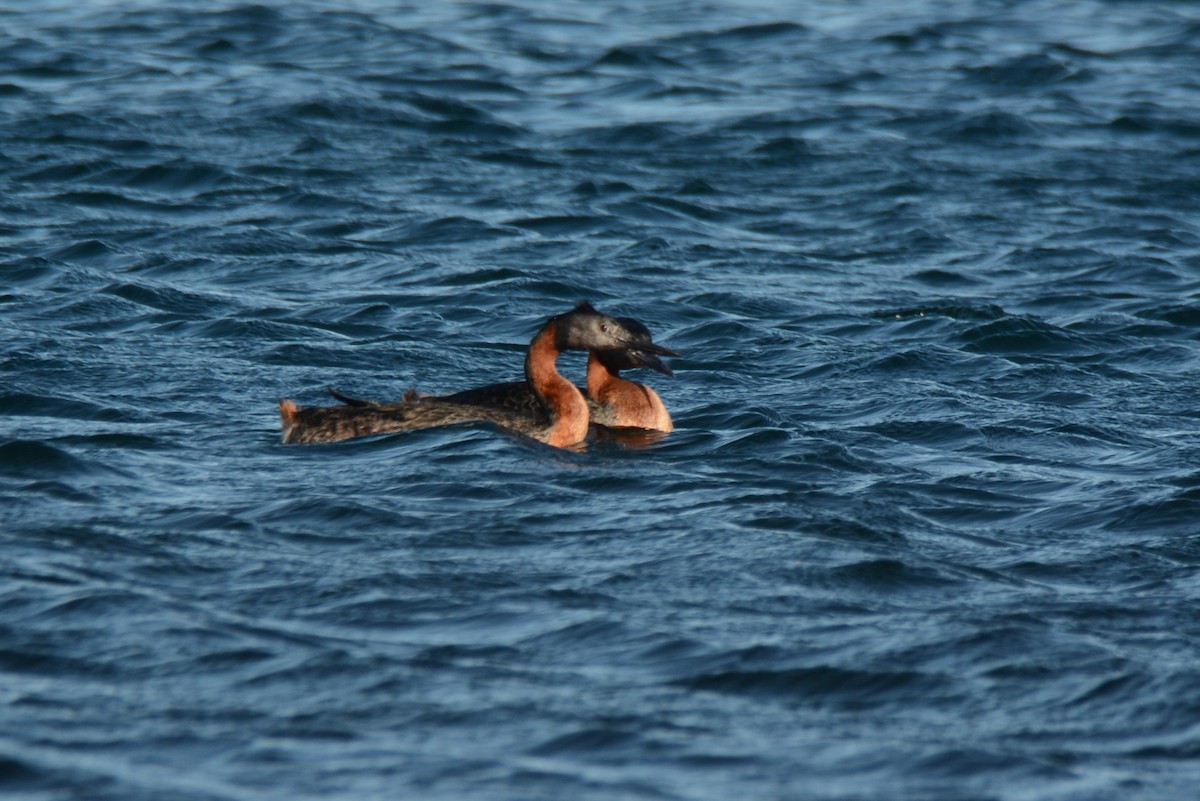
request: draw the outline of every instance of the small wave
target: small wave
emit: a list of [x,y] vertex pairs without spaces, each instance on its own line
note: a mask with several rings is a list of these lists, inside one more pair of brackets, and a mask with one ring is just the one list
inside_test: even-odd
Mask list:
[[785,698],[819,706],[828,704],[863,709],[899,702],[919,695],[944,694],[947,682],[940,677],[913,671],[885,671],[855,670],[829,666],[783,669],[733,670],[699,675],[678,683],[691,690],[754,696],[772,699]]
[[231,311],[233,305],[230,300],[162,285],[154,285],[119,282],[103,287],[100,291],[156,310],[190,316],[204,316]]
[[1133,504],[1115,514],[1107,527],[1113,530],[1148,531],[1164,532],[1171,531],[1186,532],[1200,513],[1200,489],[1184,489],[1163,494],[1155,493],[1159,497],[1150,497]]
[[1190,329],[1200,329],[1200,304],[1169,303],[1140,312],[1137,316],[1163,321],[1178,327]]
[[74,206],[117,211],[130,211],[152,215],[194,212],[197,207],[189,204],[186,208],[177,205],[130,197],[121,193],[106,191],[73,191],[56,194],[54,200]]
[[942,128],[937,132],[946,139],[963,143],[1000,145],[1025,141],[1041,134],[1040,128],[1029,120],[1015,113],[1000,111],[988,111],[960,116]]
[[125,263],[132,263],[133,259],[114,244],[96,239],[90,239],[77,242],[54,249],[45,254],[48,258],[67,263],[92,263],[102,265],[117,265]]
[[338,216],[362,213],[364,209],[363,205],[356,201],[333,195],[311,192],[293,192],[282,195],[272,203],[277,207],[283,209],[307,212],[318,212],[332,216]]
[[518,127],[502,123],[468,120],[453,119],[428,122],[423,126],[427,131],[458,140],[467,140],[491,143],[502,142],[522,137],[523,132]]
[[671,244],[664,238],[657,236],[653,236],[638,241],[621,249],[619,253],[619,258],[637,261],[644,271],[653,269],[645,265],[645,260],[658,257],[673,250]]
[[1045,54],[1034,54],[1013,58],[995,65],[969,68],[965,70],[967,81],[973,85],[985,87],[994,91],[1014,92],[1029,90],[1040,90],[1047,86],[1070,81],[1086,80],[1091,75],[1086,71],[1076,70],[1064,63]]
[[817,155],[813,146],[804,140],[792,137],[780,137],[755,146],[752,151],[753,155],[773,164],[786,165],[793,165],[806,163],[812,161]]
[[193,193],[218,188],[237,183],[236,179],[225,169],[216,165],[196,163],[181,159],[176,161],[142,167],[112,167],[91,178],[96,182],[114,184],[139,190],[163,193]]
[[558,169],[563,166],[560,162],[547,158],[545,153],[527,148],[513,147],[503,150],[498,150],[477,154],[470,157],[481,162],[514,167],[534,169]]
[[938,316],[957,320],[990,322],[1003,319],[1009,315],[1000,307],[989,303],[977,304],[966,302],[949,301],[929,303],[918,306],[890,309],[884,309],[873,313],[873,316],[883,319],[893,318],[899,320],[906,320],[931,316]]
[[836,584],[860,585],[871,592],[890,592],[947,588],[960,583],[929,567],[919,567],[894,559],[874,559],[837,568],[831,572],[830,579]]
[[116,422],[132,422],[141,418],[120,409],[81,399],[51,395],[19,392],[7,392],[0,395],[0,414],[16,416],[36,416],[54,418]]
[[8,288],[14,288],[19,286],[34,287],[44,284],[58,277],[62,272],[62,266],[50,259],[39,255],[6,261],[3,265],[5,282]]
[[694,219],[709,222],[715,222],[727,220],[729,216],[726,212],[697,203],[683,201],[675,198],[652,195],[646,195],[638,198],[633,202],[664,209]]
[[40,783],[48,781],[51,777],[33,762],[6,755],[0,757],[0,782],[11,788],[15,792],[22,792],[21,787],[30,787]]
[[571,135],[572,143],[579,147],[604,152],[611,148],[634,150],[654,146],[661,146],[677,138],[678,135],[672,126],[660,123],[630,123],[613,126],[593,127]]
[[492,96],[511,97],[519,97],[525,94],[524,90],[508,82],[493,79],[471,78],[424,78],[406,74],[368,74],[363,77],[362,81],[413,88],[422,93],[435,93],[463,97],[487,98]]
[[0,474],[16,477],[52,477],[85,475],[94,471],[94,465],[73,455],[69,451],[55,447],[44,442],[29,440],[11,440],[0,445]]
[[112,168],[113,162],[107,159],[92,159],[83,161],[70,161],[37,168],[20,174],[17,180],[38,184],[54,184],[84,180]]
[[335,502],[320,498],[306,498],[297,500],[284,500],[265,504],[253,509],[244,511],[238,516],[251,520],[254,524],[277,531],[286,531],[296,537],[329,543],[353,544],[357,539],[350,533],[357,529],[371,530],[379,526],[389,526],[404,522],[390,512],[367,503],[350,500]]
[[504,224],[534,231],[542,235],[563,236],[568,236],[605,230],[611,227],[615,222],[612,218],[590,215],[553,215],[540,217],[509,219]]
[[[932,777],[948,777],[956,782],[986,773],[993,776],[993,780],[1016,783],[1023,780],[1043,783],[1055,780],[1074,779],[1077,775],[1070,768],[1052,763],[1046,760],[1011,754],[1008,750],[960,747],[939,750],[919,760],[913,767],[914,773],[932,784]],[[997,778],[996,773],[1005,778]]]
[[601,754],[627,753],[633,755],[643,753],[647,744],[642,736],[632,732],[614,728],[593,728],[581,730],[558,736],[534,746],[528,750],[530,754],[543,757],[554,756],[585,755],[591,758]]
[[1130,134],[1162,134],[1189,139],[1200,139],[1200,124],[1189,120],[1165,116],[1159,109],[1150,109],[1137,113],[1125,114],[1115,118],[1108,123],[1107,127],[1116,132]]
[[667,56],[661,48],[651,45],[627,45],[612,48],[594,62],[591,66],[615,66],[623,68],[635,68],[641,70],[653,70],[664,67],[673,68],[683,68],[683,64]]
[[1034,317],[1014,316],[1000,319],[974,327],[960,334],[959,337],[969,351],[980,353],[1002,354],[1025,357],[1035,354],[1059,354],[1091,351],[1086,338]]
[[291,126],[298,122],[321,123],[332,123],[340,125],[367,125],[400,128],[419,129],[431,122],[427,116],[392,106],[347,99],[309,99],[284,106],[275,111],[271,118],[273,122],[285,123]]
[[743,25],[722,31],[712,35],[713,40],[754,41],[783,37],[788,38],[809,33],[811,29],[799,23],[787,21]]
[[1071,276],[1072,280],[1082,285],[1092,284],[1105,286],[1112,285],[1122,285],[1128,287],[1151,287],[1168,289],[1172,287],[1182,287],[1191,283],[1191,275],[1185,275],[1170,259],[1144,256],[1124,256],[1106,259],[1104,264],[1084,267]]
[[928,447],[960,447],[980,437],[978,430],[954,421],[934,419],[936,420],[893,420],[869,426],[863,429],[885,437],[908,443],[922,445]]
[[472,218],[460,216],[449,216],[408,225],[400,229],[404,234],[398,241],[410,244],[446,244],[517,237],[520,233],[509,228],[494,225]]
[[940,347],[920,347],[889,353],[868,363],[867,370],[899,373],[906,377],[912,377],[925,373],[940,377],[948,372],[952,372],[960,378],[989,376],[993,373],[994,366],[989,359],[965,354],[959,350]]
[[931,268],[911,274],[909,278],[924,284],[935,287],[967,287],[981,283],[979,279],[956,270],[950,270],[939,268]]

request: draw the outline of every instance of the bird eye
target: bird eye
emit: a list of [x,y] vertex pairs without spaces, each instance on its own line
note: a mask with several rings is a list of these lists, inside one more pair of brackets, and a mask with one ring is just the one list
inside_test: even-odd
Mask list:
[[608,328],[607,324],[602,323],[601,322],[600,327],[601,332],[607,332]]

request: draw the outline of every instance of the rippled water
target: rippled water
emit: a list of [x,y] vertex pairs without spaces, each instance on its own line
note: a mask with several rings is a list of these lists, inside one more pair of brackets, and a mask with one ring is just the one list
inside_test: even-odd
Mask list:
[[[0,784],[6,798],[171,799],[1157,799],[1191,797],[1200,779],[1200,12],[1194,4],[1101,2],[501,3],[105,2],[0,8]],[[655,447],[564,453],[483,430],[438,430],[306,448],[279,444],[278,398],[321,404],[327,385],[370,397],[450,390],[518,377],[525,344],[544,319],[586,297],[608,312],[637,316],[675,350],[675,379],[646,374],[674,414],[677,430]]]

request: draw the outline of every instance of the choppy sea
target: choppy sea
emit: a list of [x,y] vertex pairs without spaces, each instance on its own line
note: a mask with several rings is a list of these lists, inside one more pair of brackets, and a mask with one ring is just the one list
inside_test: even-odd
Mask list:
[[[1200,784],[1200,7],[1194,3],[1043,0],[740,2],[718,0],[399,3],[370,0],[111,2],[0,3],[0,795],[18,801],[210,801],[338,799],[1125,801],[1196,798]],[[276,402],[327,403],[326,387],[382,399],[519,378],[525,345],[544,320],[586,298],[607,312],[637,317],[674,350],[675,378],[643,373],[673,413],[678,430],[654,446],[559,451],[480,428],[441,429],[319,446],[282,446]],[[567,355],[561,368],[582,379],[583,357]]]

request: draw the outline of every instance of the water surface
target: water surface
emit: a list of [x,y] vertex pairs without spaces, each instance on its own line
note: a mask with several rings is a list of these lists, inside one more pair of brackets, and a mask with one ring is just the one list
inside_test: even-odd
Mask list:
[[[745,3],[266,3],[119,2],[0,7],[0,787],[13,799],[810,799],[1155,799],[1188,797],[1200,781],[1200,406],[1200,13],[1192,4],[1099,2]],[[673,412],[678,430],[654,447],[560,452],[483,429],[437,430],[305,448],[280,445],[276,401],[324,402],[327,386],[374,398],[515,379],[531,334],[580,299],[643,320],[680,358],[674,379],[645,373]]]

